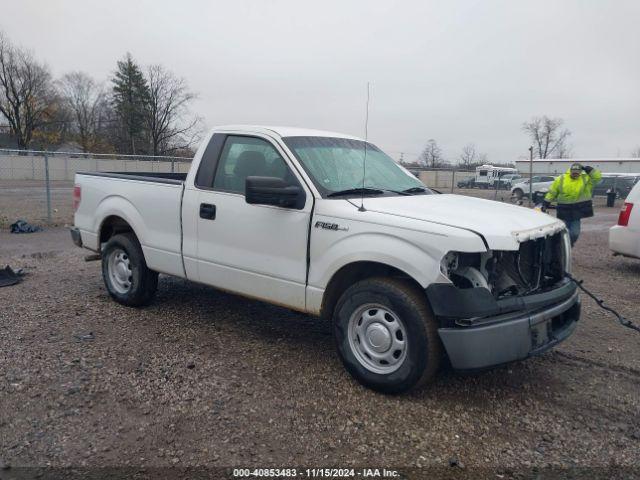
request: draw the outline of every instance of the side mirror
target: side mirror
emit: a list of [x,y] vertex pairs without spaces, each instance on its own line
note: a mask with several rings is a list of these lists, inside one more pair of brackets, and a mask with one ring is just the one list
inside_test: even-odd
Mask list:
[[305,197],[304,192],[298,185],[291,185],[279,178],[275,177],[250,176],[245,179],[245,201],[250,204],[272,205],[287,208],[294,208],[299,209],[303,208]]

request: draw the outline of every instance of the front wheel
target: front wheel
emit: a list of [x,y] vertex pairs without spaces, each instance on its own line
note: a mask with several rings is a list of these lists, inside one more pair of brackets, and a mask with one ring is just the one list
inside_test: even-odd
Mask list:
[[434,378],[440,364],[442,350],[437,330],[437,324],[428,307],[424,292],[405,280],[386,278],[373,278],[358,282],[346,290],[338,302],[333,319],[334,335],[338,352],[346,369],[354,378],[367,387],[386,393],[399,393],[420,386]]
[[517,199],[519,200],[523,198],[524,194],[523,190],[518,188],[513,191],[513,196]]
[[147,267],[142,249],[135,235],[127,233],[112,236],[104,247],[102,254],[102,274],[105,285],[111,297],[119,303],[129,306],[142,306],[148,304],[153,298],[157,289],[158,273],[151,270]]

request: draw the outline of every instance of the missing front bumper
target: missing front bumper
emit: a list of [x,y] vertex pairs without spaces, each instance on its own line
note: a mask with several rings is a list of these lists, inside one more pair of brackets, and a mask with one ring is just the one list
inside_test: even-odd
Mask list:
[[575,329],[580,316],[580,301],[578,293],[575,289],[568,297],[540,308],[497,315],[492,317],[484,317],[478,322],[465,327],[457,326],[439,328],[439,333],[452,365],[456,369],[469,370],[485,368],[521,359],[544,352],[569,337]]

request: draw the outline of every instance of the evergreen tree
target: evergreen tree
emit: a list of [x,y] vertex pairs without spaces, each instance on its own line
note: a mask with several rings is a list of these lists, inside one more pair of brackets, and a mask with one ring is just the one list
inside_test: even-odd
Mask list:
[[145,109],[149,96],[148,84],[141,70],[128,52],[124,59],[117,62],[117,71],[112,79],[113,87],[112,104],[118,123],[115,134],[118,141],[116,147],[118,151],[132,154],[145,153],[148,143],[147,133],[145,127]]

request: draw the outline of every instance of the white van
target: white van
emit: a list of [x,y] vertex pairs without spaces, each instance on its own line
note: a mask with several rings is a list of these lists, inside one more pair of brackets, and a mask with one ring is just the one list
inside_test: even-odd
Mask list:
[[494,188],[496,183],[503,175],[512,174],[516,174],[518,173],[517,169],[508,167],[499,167],[491,165],[483,165],[476,168],[475,184],[480,188]]

